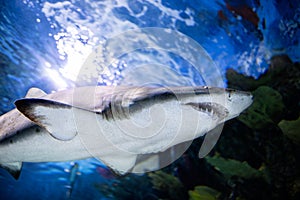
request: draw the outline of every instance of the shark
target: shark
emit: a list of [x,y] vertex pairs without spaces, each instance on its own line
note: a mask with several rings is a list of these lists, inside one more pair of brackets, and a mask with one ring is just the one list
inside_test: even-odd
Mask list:
[[[86,86],[56,92],[48,94],[37,88],[29,89],[25,98],[15,101],[16,108],[0,116],[0,167],[4,168],[17,179],[20,175],[23,162],[59,162],[83,159],[93,157],[97,158],[115,172],[122,174],[130,172],[144,172],[148,170],[154,170],[159,168],[160,156],[174,154],[174,147],[185,146],[179,149],[186,150],[188,143],[201,136],[206,136],[199,152],[199,157],[204,157],[212,149],[220,135],[223,123],[238,116],[252,104],[252,96],[249,92],[206,86],[165,87],[109,86]],[[174,157],[178,158],[184,152],[180,152]]]

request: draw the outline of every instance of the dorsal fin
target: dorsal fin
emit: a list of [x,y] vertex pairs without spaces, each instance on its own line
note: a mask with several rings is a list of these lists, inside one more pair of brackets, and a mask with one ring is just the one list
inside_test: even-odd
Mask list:
[[26,98],[37,98],[47,95],[44,91],[38,88],[32,87],[34,88],[30,88],[27,93],[25,97]]
[[34,98],[26,98],[15,101],[15,104],[18,110],[27,117],[34,122],[40,126],[45,128],[53,137],[59,140],[70,140],[74,138],[77,134],[76,123],[75,124],[74,114],[72,108],[72,106],[54,101],[42,99]]

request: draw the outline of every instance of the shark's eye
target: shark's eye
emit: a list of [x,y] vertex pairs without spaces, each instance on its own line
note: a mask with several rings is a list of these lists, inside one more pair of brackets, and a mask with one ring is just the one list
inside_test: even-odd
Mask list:
[[185,104],[188,105],[195,109],[196,110],[206,113],[212,116],[213,117],[218,117],[220,119],[224,119],[228,114],[228,110],[223,106],[217,103],[207,102],[202,102],[198,103],[190,102]]

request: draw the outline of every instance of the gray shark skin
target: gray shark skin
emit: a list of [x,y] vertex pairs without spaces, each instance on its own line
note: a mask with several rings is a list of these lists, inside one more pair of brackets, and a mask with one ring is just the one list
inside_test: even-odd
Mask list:
[[[17,179],[20,174],[22,162],[55,162],[84,159],[95,156],[113,170],[121,174],[134,171],[135,167],[142,168],[157,158],[152,156],[142,164],[137,162],[138,156],[156,154],[190,141],[207,133],[207,138],[217,137],[210,132],[219,128],[224,122],[237,116],[252,104],[252,95],[247,92],[211,87],[135,87],[128,86],[98,86],[94,87],[84,87],[61,91],[48,95],[37,89],[31,89],[24,99],[17,100],[15,104],[17,108],[5,114],[0,117],[0,165],[7,170]],[[213,141],[202,153],[202,158],[212,148],[216,141]]]

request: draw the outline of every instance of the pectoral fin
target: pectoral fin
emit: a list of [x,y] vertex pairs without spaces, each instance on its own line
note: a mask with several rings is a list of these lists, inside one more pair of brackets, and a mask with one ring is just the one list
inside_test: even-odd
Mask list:
[[31,120],[40,126],[45,128],[53,137],[60,140],[64,140],[64,141],[73,139],[77,135],[77,131],[72,106],[53,101],[49,100],[41,99],[36,99],[27,98],[18,100],[14,103],[19,111]]
[[132,154],[125,152],[118,152],[117,154],[113,155],[106,155],[99,157],[99,160],[103,162],[111,169],[117,174],[123,175],[127,173],[134,167],[137,157],[137,155],[136,154]]
[[19,178],[22,166],[22,163],[20,162],[16,162],[12,163],[2,163],[1,162],[0,167],[6,170],[17,180]]
[[219,137],[220,137],[223,127],[224,123],[220,124],[212,130],[207,133],[205,137],[199,152],[199,158],[202,158],[206,156],[213,148],[217,142]]
[[160,169],[160,159],[158,154],[153,154],[155,155],[144,155],[140,156],[140,157],[134,167],[131,171],[134,173],[145,173],[150,171],[154,171]]
[[188,149],[192,142],[193,141],[188,141],[176,145],[169,148],[161,152],[154,153],[148,154],[140,154],[133,169],[131,171],[135,173],[143,173],[151,171],[155,171],[163,168],[169,165],[174,162]]

